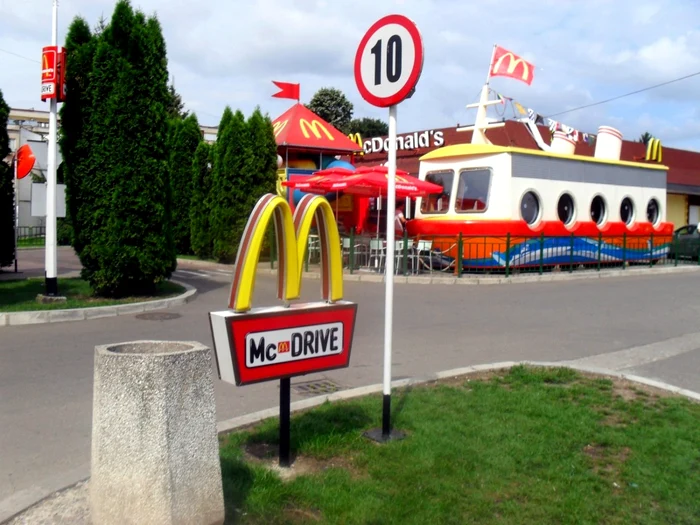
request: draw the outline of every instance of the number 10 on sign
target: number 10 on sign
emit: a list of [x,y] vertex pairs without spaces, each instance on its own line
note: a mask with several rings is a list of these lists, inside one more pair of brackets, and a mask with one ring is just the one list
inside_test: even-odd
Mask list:
[[365,100],[374,106],[387,107],[398,104],[410,95],[419,79],[423,64],[423,48],[420,33],[413,22],[401,15],[390,15],[379,20],[367,31],[358,48],[355,61],[355,78],[358,89]]

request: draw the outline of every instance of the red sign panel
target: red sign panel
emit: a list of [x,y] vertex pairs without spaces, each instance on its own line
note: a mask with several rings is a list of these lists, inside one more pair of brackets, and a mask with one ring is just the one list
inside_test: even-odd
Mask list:
[[288,307],[260,308],[244,313],[236,313],[230,310],[209,313],[216,355],[218,373],[220,379],[238,386],[283,378],[348,367],[356,317],[357,307],[355,303],[342,301],[331,304],[325,303],[307,303]]
[[43,48],[42,55],[41,93],[41,97],[42,101],[56,97],[57,95],[59,81],[58,68],[58,46],[48,46]]

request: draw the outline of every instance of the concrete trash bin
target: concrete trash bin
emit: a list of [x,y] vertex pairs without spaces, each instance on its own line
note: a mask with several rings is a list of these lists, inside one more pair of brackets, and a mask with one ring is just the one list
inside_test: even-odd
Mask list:
[[200,525],[221,524],[224,520],[224,507],[210,349],[198,342],[166,341],[135,341],[95,347],[91,474],[89,485],[90,506],[92,522],[98,524]]

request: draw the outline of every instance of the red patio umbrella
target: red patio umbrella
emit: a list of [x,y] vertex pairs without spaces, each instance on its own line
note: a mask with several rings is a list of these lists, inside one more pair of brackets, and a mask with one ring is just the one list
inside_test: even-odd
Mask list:
[[[388,195],[388,168],[384,166],[377,166],[373,167],[361,167],[349,175],[330,175],[315,182],[324,189],[330,191],[342,191],[353,194],[376,197],[384,197]],[[444,189],[439,185],[424,181],[410,175],[405,171],[396,169],[395,192],[398,197],[417,197],[435,193],[441,193]]]

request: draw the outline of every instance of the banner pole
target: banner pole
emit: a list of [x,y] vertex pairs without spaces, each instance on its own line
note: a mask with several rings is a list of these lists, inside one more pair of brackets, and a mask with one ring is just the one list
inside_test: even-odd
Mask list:
[[492,53],[491,58],[489,64],[487,76],[486,80],[486,84],[488,85],[490,80],[492,67],[493,67],[493,61],[495,56],[496,48],[497,44],[494,44],[492,49]]
[[[56,200],[57,126],[57,102],[58,92],[50,100],[48,155],[47,185],[45,255],[45,293],[49,296],[58,296],[57,273],[57,261]],[[58,18],[58,0],[53,0],[52,19],[52,46],[57,46]],[[61,88],[57,86],[56,91]]]

